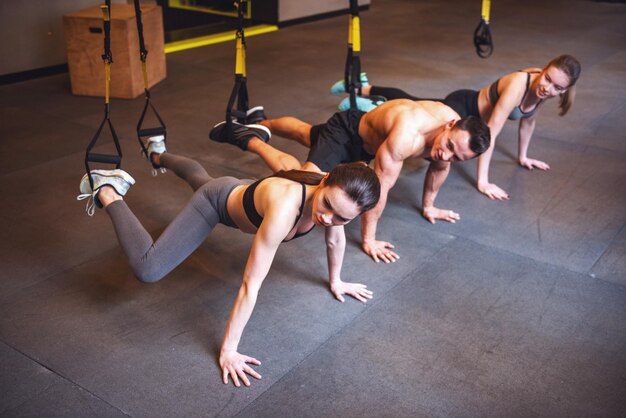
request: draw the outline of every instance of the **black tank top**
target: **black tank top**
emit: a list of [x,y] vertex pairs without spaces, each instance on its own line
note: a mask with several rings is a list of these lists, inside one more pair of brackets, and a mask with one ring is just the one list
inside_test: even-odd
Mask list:
[[[508,118],[510,120],[518,120],[524,118],[528,118],[534,115],[540,103],[542,103],[543,99],[539,100],[539,101],[531,111],[525,112],[521,109],[522,104],[528,93],[530,85],[530,80],[531,74],[540,73],[537,71],[518,71],[521,72],[525,72],[527,75],[526,87],[525,92],[520,104],[512,110]],[[499,98],[498,87],[499,79],[492,83],[489,89],[489,100],[494,108]]]
[[[256,188],[264,179],[260,179],[248,186],[243,195],[243,204],[244,210],[249,220],[255,227],[259,228],[263,220],[263,218],[256,209],[254,203],[254,193]],[[294,223],[294,228],[303,216],[306,196],[306,189],[305,184],[301,183],[302,189],[302,199],[299,211],[299,214]],[[314,224],[308,231],[301,233],[296,232],[296,233],[291,240],[298,238],[307,234],[316,226]],[[284,240],[283,242],[291,241],[289,240]]]

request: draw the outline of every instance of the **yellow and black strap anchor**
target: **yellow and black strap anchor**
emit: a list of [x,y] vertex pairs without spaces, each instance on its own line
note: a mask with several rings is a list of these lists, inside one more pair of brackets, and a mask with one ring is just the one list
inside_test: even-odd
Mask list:
[[[238,28],[236,32],[236,51],[235,74],[234,78],[235,82],[226,109],[226,127],[230,140],[233,134],[232,125],[232,120],[235,119],[244,124],[246,119],[246,114],[249,108],[249,103],[247,87],[246,60],[246,47],[244,27],[244,8],[248,0],[239,0],[236,2],[238,13]],[[234,109],[235,101],[237,101],[237,107]]]
[[[145,100],[143,109],[137,125],[137,134],[140,145],[145,155],[149,157],[145,143],[143,139],[149,137],[161,135],[166,139],[166,126],[163,120],[151,101],[151,95],[149,89],[147,67],[147,59],[148,51],[145,46],[142,19],[142,14],[139,0],[134,0],[135,13],[138,33],[139,47],[139,51],[142,68],[144,84]],[[143,128],[144,119],[149,108],[150,108],[158,120],[159,126],[148,128]]]
[[357,109],[356,100],[356,95],[361,92],[361,87],[360,75],[361,71],[360,54],[361,49],[360,32],[360,22],[358,0],[350,0],[348,40],[348,45],[347,56],[344,75],[344,81],[346,89],[350,96],[350,108]]
[[493,43],[489,24],[490,20],[490,10],[491,0],[482,0],[481,20],[476,28],[474,32],[474,43],[478,56],[482,58],[488,58],[493,52]]
[[[113,61],[110,46],[110,0],[106,0],[106,4],[101,6],[103,15],[104,37],[104,53],[102,57],[104,63],[105,81],[105,99],[104,118],[95,134],[88,145],[86,150],[85,159],[85,166],[89,179],[90,185],[93,191],[94,184],[91,174],[90,163],[96,163],[113,164],[119,169],[121,165],[122,157],[122,152],[117,135],[110,119],[109,93],[110,81],[110,69]],[[105,124],[108,124],[117,154],[102,154],[90,152],[98,140]]]

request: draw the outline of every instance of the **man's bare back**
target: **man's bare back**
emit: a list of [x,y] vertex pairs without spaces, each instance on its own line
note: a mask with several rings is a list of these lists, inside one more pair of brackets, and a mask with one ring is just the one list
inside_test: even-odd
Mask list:
[[[359,135],[363,141],[363,148],[373,156],[386,139],[403,138],[402,143],[398,143],[388,144],[396,152],[400,153],[403,159],[414,157],[429,157],[429,149],[428,144],[432,143],[432,139],[447,122],[459,119],[459,115],[449,107],[439,102],[429,101],[415,101],[400,99],[384,103],[362,117],[359,127]],[[394,131],[400,135],[390,135]]]

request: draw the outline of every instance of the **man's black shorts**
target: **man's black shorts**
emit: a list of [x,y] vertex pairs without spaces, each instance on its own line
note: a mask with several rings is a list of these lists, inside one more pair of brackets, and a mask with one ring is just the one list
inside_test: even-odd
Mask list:
[[368,153],[363,149],[363,142],[358,133],[359,123],[365,112],[355,109],[351,109],[346,111],[336,113],[324,124],[312,126],[310,133],[311,147],[307,160],[318,166],[322,171],[329,172],[336,166],[341,163],[360,161],[370,162],[374,157]]

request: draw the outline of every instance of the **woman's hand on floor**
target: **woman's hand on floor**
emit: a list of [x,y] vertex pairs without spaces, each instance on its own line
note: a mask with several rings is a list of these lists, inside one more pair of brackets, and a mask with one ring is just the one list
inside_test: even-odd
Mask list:
[[423,208],[423,215],[430,223],[435,224],[436,220],[442,220],[454,223],[458,220],[460,220],[460,215],[457,213],[451,210],[440,209],[433,206],[434,207]]
[[261,365],[261,362],[255,358],[243,355],[235,351],[222,351],[220,355],[219,361],[223,376],[223,383],[227,385],[229,374],[236,387],[240,387],[239,379],[241,379],[246,387],[251,385],[247,375],[250,375],[257,379],[261,379],[263,377],[247,364]]
[[477,188],[481,192],[491,199],[494,200],[509,200],[509,195],[505,191],[496,185],[492,183],[487,183],[485,184],[479,184]]
[[522,159],[520,159],[519,164],[529,170],[534,170],[532,169],[537,168],[544,171],[550,170],[550,166],[546,163],[542,161],[534,159],[526,158]]
[[363,251],[368,255],[376,262],[382,261],[386,263],[390,263],[394,262],[399,259],[399,255],[392,251],[394,247],[391,243],[383,241],[373,240],[369,242],[363,242],[362,247]]
[[363,284],[357,283],[344,282],[340,280],[336,280],[330,284],[331,291],[338,301],[343,302],[345,301],[343,295],[349,295],[358,300],[364,303],[366,303],[368,299],[372,299],[373,295],[373,292],[367,289],[367,286]]

